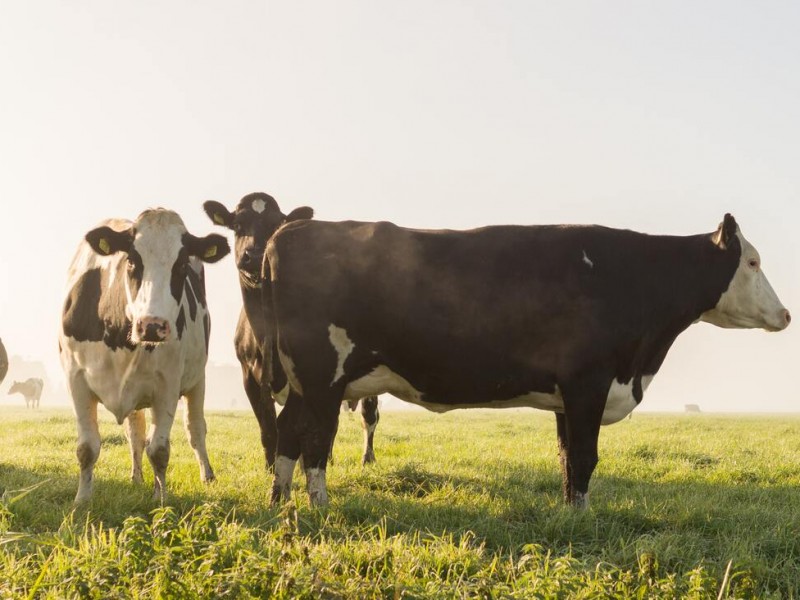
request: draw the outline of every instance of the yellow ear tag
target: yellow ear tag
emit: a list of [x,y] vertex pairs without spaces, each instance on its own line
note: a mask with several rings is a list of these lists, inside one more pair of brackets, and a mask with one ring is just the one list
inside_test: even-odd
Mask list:
[[211,258],[217,255],[217,246],[215,245],[209,248],[208,248],[204,254],[204,258],[207,259]]
[[111,250],[110,246],[108,242],[105,238],[101,238],[98,243],[99,248],[101,249],[103,253],[107,255],[110,254]]
[[225,225],[225,221],[223,217],[222,218],[219,214],[215,214],[213,218],[215,223],[219,224],[220,225]]

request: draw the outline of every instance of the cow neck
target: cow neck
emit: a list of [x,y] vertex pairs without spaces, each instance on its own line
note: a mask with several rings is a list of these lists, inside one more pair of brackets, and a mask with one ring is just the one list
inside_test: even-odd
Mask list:
[[263,288],[270,288],[270,282],[266,281],[257,286],[254,286],[251,279],[245,277],[240,274],[240,285],[244,309],[251,326],[257,338],[262,338],[265,325],[265,322],[262,299]]

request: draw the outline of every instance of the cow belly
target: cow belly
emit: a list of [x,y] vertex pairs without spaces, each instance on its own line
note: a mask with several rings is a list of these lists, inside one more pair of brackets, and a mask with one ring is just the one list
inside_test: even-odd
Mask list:
[[389,393],[403,400],[425,408],[430,411],[439,413],[462,408],[514,408],[527,407],[559,412],[563,412],[563,401],[557,386],[552,393],[531,392],[514,398],[493,400],[480,403],[451,403],[445,404],[423,400],[423,394],[417,390],[404,378],[392,371],[387,367],[381,365],[374,369],[371,373],[348,384],[345,390],[344,400],[355,400],[368,396]]
[[[604,425],[613,424],[623,419],[635,409],[638,404],[633,393],[633,379],[627,383],[619,383],[615,378],[610,386],[601,422]],[[644,375],[642,378],[642,391],[646,390],[653,377],[652,375]]]

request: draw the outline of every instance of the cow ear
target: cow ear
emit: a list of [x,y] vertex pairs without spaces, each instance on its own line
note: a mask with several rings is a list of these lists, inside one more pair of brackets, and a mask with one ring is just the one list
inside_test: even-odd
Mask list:
[[96,253],[102,256],[109,256],[119,252],[128,252],[133,242],[133,235],[131,227],[121,231],[117,231],[107,226],[102,226],[88,232],[85,236],[85,240]]
[[739,229],[735,219],[730,213],[726,213],[723,219],[714,235],[714,243],[722,249],[727,249],[731,242],[735,237]]
[[205,262],[214,263],[225,257],[230,251],[230,247],[227,240],[224,236],[217,234],[210,234],[202,238],[196,237],[187,233],[184,237],[184,245],[191,256],[194,256]]
[[313,218],[314,214],[313,208],[304,206],[293,209],[286,217],[285,222],[290,222],[304,219],[309,220]]
[[203,203],[203,209],[214,224],[233,229],[234,215],[230,213],[226,207],[217,201],[210,200]]

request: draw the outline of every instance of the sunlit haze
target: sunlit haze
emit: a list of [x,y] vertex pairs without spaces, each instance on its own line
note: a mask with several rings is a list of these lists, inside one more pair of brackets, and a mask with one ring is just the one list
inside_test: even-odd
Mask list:
[[[786,307],[800,313],[797,230],[800,213],[800,4],[787,2],[428,2],[280,2],[260,1],[80,2],[11,0],[0,3],[0,137],[2,229],[0,245],[0,335],[10,355],[44,363],[55,388],[63,382],[56,349],[67,267],[81,236],[105,217],[133,218],[146,207],[162,206],[179,211],[192,234],[229,233],[212,225],[200,207],[209,198],[233,207],[244,194],[258,190],[273,194],[285,212],[299,205],[313,205],[320,220],[385,220],[411,227],[466,228],[490,224],[595,223],[653,233],[692,234],[713,231],[728,211],[762,255],[764,271]],[[798,411],[800,400],[793,377],[800,357],[800,323],[781,333],[725,330],[699,323],[680,336],[642,402],[644,410],[682,410],[685,403],[698,403],[704,411]],[[206,268],[212,325],[211,363],[236,365],[232,337],[242,300],[232,258]],[[5,396],[14,371],[0,389],[0,402],[12,402]]]

